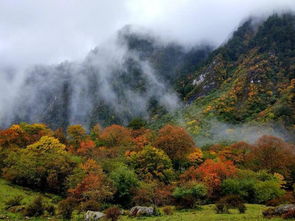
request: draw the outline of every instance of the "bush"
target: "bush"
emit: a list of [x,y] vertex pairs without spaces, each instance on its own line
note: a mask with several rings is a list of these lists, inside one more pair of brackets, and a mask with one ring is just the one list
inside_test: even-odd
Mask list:
[[45,206],[45,210],[49,213],[48,214],[52,216],[55,215],[55,209],[54,205],[50,204],[49,204]]
[[193,208],[196,206],[197,202],[207,195],[207,189],[204,184],[198,183],[196,184],[188,184],[188,186],[182,187],[178,187],[174,190],[172,195],[176,200],[179,207],[184,208]]
[[282,215],[282,218],[287,219],[294,219],[295,217],[295,209],[291,209],[293,210],[290,210]]
[[162,209],[165,215],[172,215],[173,213],[174,212],[172,207],[170,206],[164,206],[166,207],[162,207],[164,208]]
[[5,209],[8,209],[15,206],[20,206],[21,204],[22,199],[23,201],[23,197],[22,195],[18,195],[16,196],[15,196],[9,199],[5,202]]
[[263,215],[265,218],[269,218],[273,217],[275,213],[274,214],[274,209],[272,208],[270,208],[268,209],[264,211],[263,210]]
[[111,207],[109,208],[105,211],[106,217],[106,219],[113,221],[117,221],[119,218],[121,214],[121,211],[119,207],[113,206],[115,207]]
[[246,170],[242,170],[238,173],[236,178],[230,178],[223,181],[221,187],[223,195],[238,195],[244,200],[251,203],[263,203],[282,196],[285,191],[280,188],[282,183],[278,178],[271,174],[264,171],[255,172]]
[[293,204],[295,203],[295,199],[293,193],[291,192],[286,192],[283,196],[279,197],[277,197],[266,202],[266,206],[279,206],[281,204]]
[[25,207],[24,214],[26,216],[32,217],[33,216],[40,216],[44,214],[45,208],[43,200],[44,199],[40,196],[38,196],[29,204]]
[[90,210],[92,211],[96,211],[100,210],[100,205],[97,201],[93,200],[88,200],[88,201],[80,203],[79,208],[80,211],[86,211]]
[[216,213],[221,214],[225,213],[229,213],[229,209],[238,209],[240,213],[245,213],[246,209],[246,208],[242,199],[237,195],[231,195],[221,198],[217,203],[216,201],[215,207]]
[[263,203],[269,200],[271,200],[277,197],[279,197],[283,195],[284,194],[284,190],[282,190],[280,186],[277,182],[273,181],[266,181],[264,182],[257,182],[254,187],[255,197],[256,195],[256,201],[259,203]]
[[76,205],[76,200],[72,198],[67,198],[67,199],[60,201],[58,205],[59,214],[65,219],[71,219],[72,215],[72,213]]

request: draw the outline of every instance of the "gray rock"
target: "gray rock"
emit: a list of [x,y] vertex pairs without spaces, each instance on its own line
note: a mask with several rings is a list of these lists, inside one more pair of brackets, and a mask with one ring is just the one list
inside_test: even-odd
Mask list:
[[277,215],[281,215],[291,210],[295,210],[295,204],[284,204],[286,205],[281,205],[274,208],[274,214]]
[[130,215],[133,216],[152,216],[154,213],[154,209],[153,207],[149,207],[135,206],[136,207],[132,207],[130,211]]
[[105,214],[101,212],[91,211],[87,211],[85,215],[85,221],[95,221],[100,219],[105,216]]

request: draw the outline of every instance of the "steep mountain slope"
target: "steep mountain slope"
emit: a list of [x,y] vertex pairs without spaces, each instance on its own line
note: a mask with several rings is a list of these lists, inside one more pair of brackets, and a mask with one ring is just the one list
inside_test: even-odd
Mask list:
[[105,126],[113,123],[126,124],[132,119],[136,117],[148,118],[155,113],[165,113],[179,107],[179,99],[173,88],[176,81],[180,76],[184,76],[191,71],[207,57],[211,49],[207,46],[201,46],[188,50],[174,43],[162,43],[149,34],[133,31],[131,27],[125,27],[118,34],[116,39],[91,51],[83,62],[67,62],[54,66],[37,66],[28,71],[25,75],[25,79],[19,90],[11,108],[6,113],[2,113],[0,121],[3,126],[23,121],[30,122],[43,122],[54,128],[65,127],[69,124],[74,124],[78,123],[88,127],[98,122]]
[[188,76],[178,84],[178,91],[184,95],[184,98],[190,105],[174,116],[165,116],[163,121],[180,121],[194,134],[199,134],[200,128],[209,127],[205,121],[213,119],[233,124],[237,124],[249,122],[256,122],[272,124],[294,130],[295,126],[295,39],[295,16],[291,14],[285,14],[283,15],[274,15],[262,22],[257,23],[255,19],[251,19],[246,22],[234,32],[232,38],[225,44],[213,52],[205,63],[192,74]]

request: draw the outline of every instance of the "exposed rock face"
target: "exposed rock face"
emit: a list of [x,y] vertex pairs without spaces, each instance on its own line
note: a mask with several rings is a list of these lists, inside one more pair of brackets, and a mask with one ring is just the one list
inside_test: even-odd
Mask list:
[[148,207],[136,206],[132,208],[131,207],[130,214],[132,216],[150,216],[154,214],[154,208],[152,207]]
[[91,211],[87,211],[85,215],[85,221],[95,221],[100,219],[104,217],[105,215],[105,214],[101,212]]

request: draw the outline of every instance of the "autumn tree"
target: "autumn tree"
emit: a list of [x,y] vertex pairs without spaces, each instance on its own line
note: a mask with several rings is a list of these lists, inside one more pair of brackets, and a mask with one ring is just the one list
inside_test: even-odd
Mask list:
[[151,146],[146,146],[140,151],[131,153],[128,157],[128,159],[131,165],[135,170],[135,171],[141,178],[146,179],[155,179],[168,183],[173,179],[174,173],[172,167],[172,163],[168,156],[166,155],[164,151],[161,150]]
[[194,148],[194,151],[187,156],[188,161],[190,165],[195,166],[197,166],[203,162],[203,154],[201,150],[202,149],[196,148]]
[[86,139],[87,135],[86,131],[83,127],[82,125],[72,125],[67,128],[67,139],[68,143],[74,150],[75,151],[80,147],[80,143]]
[[83,171],[83,174],[80,181],[72,188],[68,190],[69,196],[75,199],[79,202],[83,202],[92,200],[100,203],[104,202],[112,197],[114,190],[112,184],[108,178],[107,178],[102,169],[94,160],[90,159],[80,166]]
[[131,134],[130,130],[122,126],[118,125],[112,125],[110,126],[105,128],[102,132],[100,136],[101,140],[103,141],[106,146],[111,147],[128,145],[133,142],[132,141]]
[[32,188],[43,189],[49,191],[58,193],[64,190],[65,181],[68,175],[71,174],[76,165],[75,161],[71,158],[70,154],[65,151],[65,145],[61,144],[56,138],[46,136],[42,136],[40,140],[24,149],[21,149],[15,152],[10,152],[7,159],[5,161],[5,167],[3,170],[3,176],[7,179],[19,185],[28,186]]
[[294,145],[289,144],[285,142],[281,139],[276,137],[270,136],[263,136],[259,139],[258,139],[252,151],[247,155],[247,161],[246,165],[251,169],[256,171],[260,170],[265,169],[271,173],[277,172],[287,177],[290,175],[292,168],[294,168],[295,160],[295,149]]
[[97,124],[93,126],[90,131],[90,136],[91,140],[93,140],[96,146],[100,146],[102,143],[101,138],[100,140],[100,136],[102,132],[102,126],[101,128],[100,124]]
[[208,188],[208,190],[211,195],[215,192],[219,190],[221,183],[223,180],[236,174],[237,170],[232,161],[228,161],[224,162],[220,161],[216,162],[210,159],[208,159],[197,168],[193,167],[191,167],[184,172],[180,177],[182,181],[182,182],[197,181],[205,183]]
[[58,139],[61,143],[66,144],[67,144],[67,139],[65,134],[63,128],[59,128],[57,129],[53,132],[53,136]]
[[5,147],[16,147],[25,148],[26,146],[31,144],[37,141],[43,136],[52,136],[53,132],[44,124],[34,124],[20,123],[22,124],[17,124],[13,125],[9,128],[4,130],[0,130],[0,146]]
[[218,158],[223,161],[227,161],[228,160],[232,161],[237,164],[241,164],[245,161],[246,157],[247,154],[252,150],[253,146],[245,142],[241,141],[239,142],[237,142],[230,145],[227,145],[215,144],[209,147],[209,151],[211,155],[212,155],[216,158]]
[[89,139],[86,140],[81,142],[79,148],[77,150],[77,154],[80,155],[84,156],[91,157],[93,153],[93,151],[96,145],[95,146],[95,142]]
[[141,149],[145,146],[150,145],[153,143],[155,137],[155,133],[152,130],[143,128],[142,129],[134,130],[131,131],[133,139],[133,141],[136,147],[136,149]]
[[159,134],[155,142],[155,146],[163,150],[169,156],[171,160],[176,161],[180,161],[187,157],[187,155],[194,151],[194,146],[195,146],[194,142],[192,138],[183,128],[171,125],[167,125],[160,129]]

